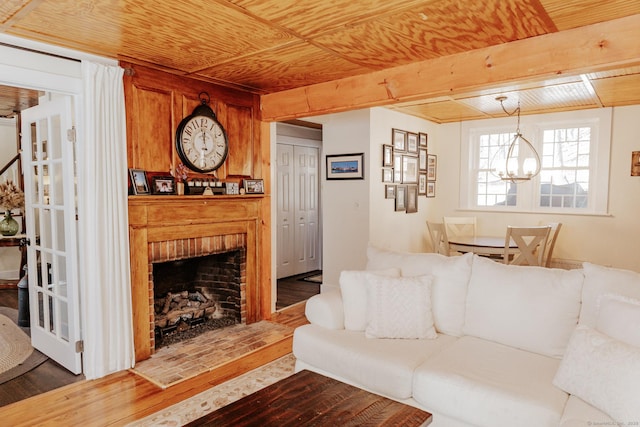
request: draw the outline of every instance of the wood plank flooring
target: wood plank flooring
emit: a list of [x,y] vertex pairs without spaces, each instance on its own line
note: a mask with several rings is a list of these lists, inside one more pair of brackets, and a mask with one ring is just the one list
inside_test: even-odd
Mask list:
[[[120,426],[144,417],[190,397],[220,383],[278,358],[291,352],[292,334],[283,337],[280,342],[265,347],[248,355],[220,365],[211,371],[163,390],[139,376],[129,371],[120,372],[97,380],[77,382],[0,408],[0,418],[2,425],[19,426],[68,426],[72,425],[93,426]],[[304,313],[305,303],[298,303],[282,311],[273,314],[271,321],[294,327],[307,323]]]

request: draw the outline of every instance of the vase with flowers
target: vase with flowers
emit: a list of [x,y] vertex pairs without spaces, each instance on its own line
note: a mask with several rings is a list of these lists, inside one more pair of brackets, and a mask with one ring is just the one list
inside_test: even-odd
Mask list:
[[16,209],[22,209],[24,206],[24,192],[10,180],[0,183],[0,208],[5,210],[4,218],[0,222],[0,233],[4,236],[12,236],[18,233],[19,228],[19,224],[12,216],[12,211]]
[[171,175],[173,175],[176,180],[177,194],[182,195],[186,194],[188,187],[187,188],[186,183],[188,176],[188,172],[187,168],[184,164],[180,163],[176,166],[175,171],[171,169]]

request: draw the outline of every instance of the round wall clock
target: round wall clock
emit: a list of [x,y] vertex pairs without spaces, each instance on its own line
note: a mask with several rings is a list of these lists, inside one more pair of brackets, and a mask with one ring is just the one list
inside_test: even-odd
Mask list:
[[202,92],[200,96],[201,104],[194,109],[192,113],[181,121],[176,130],[176,147],[179,157],[186,166],[195,172],[207,173],[217,170],[226,160],[228,153],[228,140],[225,130],[217,119],[215,114],[208,104],[209,102],[208,94]]

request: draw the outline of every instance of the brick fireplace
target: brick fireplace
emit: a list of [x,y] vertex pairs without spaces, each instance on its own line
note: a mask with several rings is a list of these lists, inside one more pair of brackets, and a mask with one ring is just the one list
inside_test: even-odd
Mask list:
[[169,332],[173,335],[185,335],[186,330],[217,319],[228,319],[236,323],[244,323],[246,316],[246,234],[231,234],[198,238],[178,239],[148,243],[149,276],[150,314],[150,328],[155,332],[150,345],[152,354],[157,347],[164,332]]
[[244,260],[241,277],[241,322],[250,323],[269,318],[271,310],[270,254],[261,247],[269,245],[268,222],[263,219],[265,196],[133,196],[129,198],[129,217],[132,297],[135,351],[137,361],[147,359],[155,350],[155,331],[153,276],[153,263],[198,257],[240,250]]

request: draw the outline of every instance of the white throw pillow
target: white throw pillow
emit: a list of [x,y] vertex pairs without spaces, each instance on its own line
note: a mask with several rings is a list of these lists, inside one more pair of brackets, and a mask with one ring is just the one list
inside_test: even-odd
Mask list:
[[640,348],[630,345],[607,336],[587,326],[578,326],[572,336],[561,363],[553,381],[554,385],[566,392],[578,397],[604,412],[617,421],[623,423],[636,422],[640,421]]
[[400,270],[397,268],[388,268],[383,270],[359,271],[342,271],[339,278],[340,289],[342,294],[342,298],[344,313],[344,328],[348,330],[357,331],[364,331],[367,324],[367,294],[366,285],[369,280],[377,275],[396,277],[400,277]]
[[432,276],[424,276],[394,278],[379,276],[375,276],[367,283],[368,321],[365,331],[365,336],[369,338],[433,339],[437,338],[431,308],[431,298]]
[[456,336],[462,336],[465,316],[465,304],[473,256],[470,252],[462,256],[449,257],[433,253],[406,253],[389,251],[370,246],[367,250],[368,263],[367,270],[394,267],[400,268],[402,276],[409,276],[432,275],[433,279],[432,308],[436,330],[441,333]]
[[580,308],[580,300],[583,277],[582,272],[529,266],[506,265],[478,256],[474,256],[466,303],[465,334],[485,339],[552,357],[561,358],[571,335],[577,324]]
[[583,268],[585,279],[582,294],[582,308],[579,321],[580,323],[594,328],[596,324],[598,309],[598,301],[601,296],[605,294],[616,294],[638,299],[640,299],[640,273],[628,270],[611,268],[585,262]]
[[619,295],[603,295],[599,300],[599,310],[596,325],[596,329],[612,338],[617,339],[626,343],[640,348],[640,301]]

